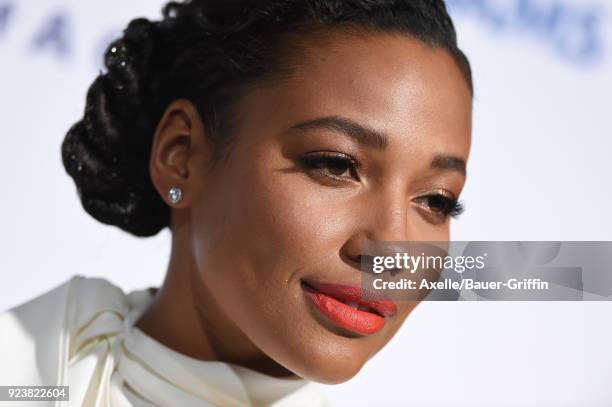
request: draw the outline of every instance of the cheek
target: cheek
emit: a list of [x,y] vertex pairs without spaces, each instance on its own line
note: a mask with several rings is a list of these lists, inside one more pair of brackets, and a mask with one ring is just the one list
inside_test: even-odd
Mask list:
[[[292,270],[311,267],[312,262],[338,252],[350,226],[351,218],[331,202],[325,191],[306,176],[272,169],[263,164],[255,167],[228,192],[227,202],[232,202],[224,209],[231,214],[227,222],[227,235],[235,237],[241,242],[241,251],[252,262],[255,269],[266,270],[270,273],[288,273]],[[276,270],[280,266],[283,270]]]
[[[252,152],[247,154],[237,150],[225,169],[215,174],[215,184],[207,189],[207,197],[194,208],[192,218],[193,248],[200,273],[211,291],[218,291],[220,295],[232,293],[233,309],[227,311],[238,312],[237,308],[249,307],[264,311],[296,300],[300,294],[299,279],[305,270],[316,269],[329,258],[337,258],[341,247],[348,237],[348,232],[356,218],[349,210],[349,205],[333,204],[330,190],[319,185],[306,175],[285,170],[286,164],[270,156],[264,157]],[[265,151],[276,151],[268,147]],[[223,304],[231,305],[224,299]]]

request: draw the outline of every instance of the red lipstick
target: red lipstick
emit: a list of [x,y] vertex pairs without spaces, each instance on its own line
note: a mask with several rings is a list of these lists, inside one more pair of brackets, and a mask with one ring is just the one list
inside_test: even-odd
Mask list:
[[381,330],[384,326],[387,318],[396,314],[397,310],[395,303],[389,300],[367,299],[362,298],[360,287],[331,284],[326,284],[311,282],[303,282],[302,287],[317,309],[328,319],[336,325],[349,331],[362,335],[371,335]]

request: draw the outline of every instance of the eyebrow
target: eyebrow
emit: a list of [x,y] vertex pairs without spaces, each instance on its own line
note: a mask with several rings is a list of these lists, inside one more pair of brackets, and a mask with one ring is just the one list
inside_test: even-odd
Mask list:
[[388,138],[385,134],[346,118],[335,116],[329,116],[315,119],[297,124],[291,127],[291,129],[300,129],[323,128],[338,133],[344,134],[355,140],[359,143],[379,150],[383,150],[389,145]]
[[466,162],[462,159],[454,156],[442,155],[436,155],[429,165],[433,168],[440,170],[460,172],[462,175],[466,175]]
[[[380,150],[386,149],[389,143],[388,137],[383,133],[369,127],[360,124],[350,119],[337,116],[329,116],[299,123],[291,127],[291,129],[304,129],[321,128],[346,135],[360,143],[374,148]],[[436,155],[430,163],[430,167],[438,170],[459,172],[464,176],[466,173],[466,161],[456,156],[442,155]]]

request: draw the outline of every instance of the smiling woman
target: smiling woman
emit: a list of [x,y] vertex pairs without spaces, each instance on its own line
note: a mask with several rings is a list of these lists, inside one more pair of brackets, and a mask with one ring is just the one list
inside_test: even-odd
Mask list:
[[[166,5],[163,21],[133,20],[122,38],[109,46],[106,62],[109,72],[99,75],[89,90],[84,118],[71,128],[62,147],[65,168],[74,179],[85,210],[101,222],[117,226],[137,236],[149,236],[168,226],[172,232],[172,252],[162,288],[125,294],[105,280],[75,278],[60,287],[3,315],[0,325],[12,343],[27,343],[21,353],[3,361],[2,375],[19,370],[27,384],[69,384],[75,405],[320,405],[325,403],[309,382],[338,383],[349,379],[392,338],[416,304],[366,300],[359,294],[361,249],[364,240],[448,240],[450,219],[461,212],[460,196],[470,147],[472,86],[469,64],[456,45],[455,33],[442,1],[362,1],[288,0],[212,2],[194,1]],[[42,308],[54,316],[40,321]]]

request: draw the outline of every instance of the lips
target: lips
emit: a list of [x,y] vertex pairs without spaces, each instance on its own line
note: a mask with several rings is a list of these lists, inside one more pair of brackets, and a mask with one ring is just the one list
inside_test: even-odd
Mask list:
[[349,331],[362,335],[370,335],[379,331],[384,327],[386,319],[396,314],[398,308],[392,301],[380,299],[363,299],[360,287],[310,282],[302,282],[302,287],[317,309],[328,319],[336,325]]

